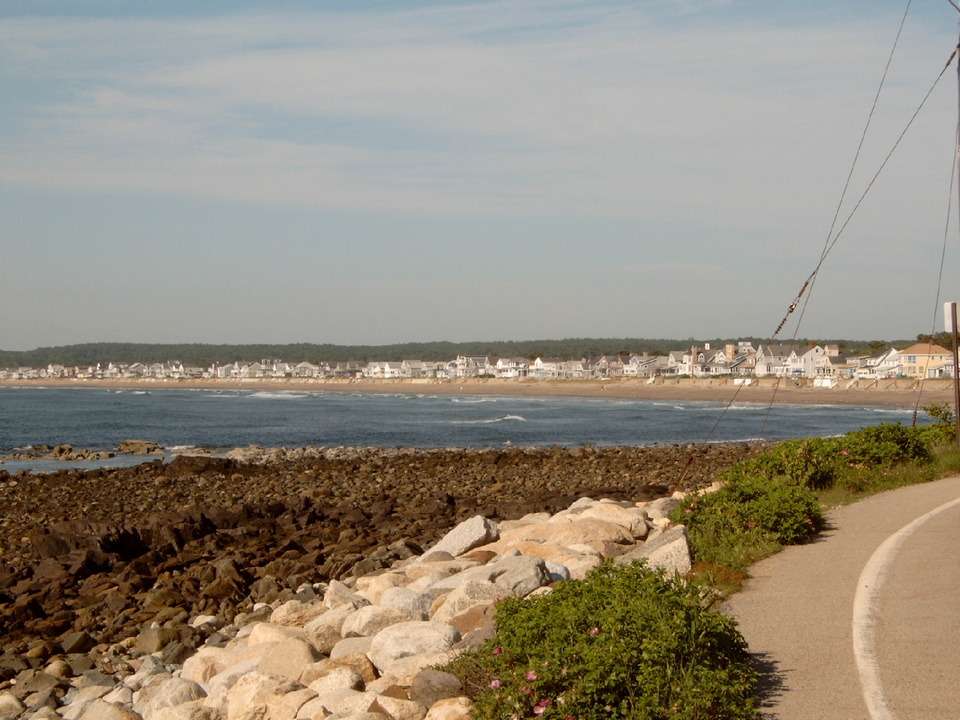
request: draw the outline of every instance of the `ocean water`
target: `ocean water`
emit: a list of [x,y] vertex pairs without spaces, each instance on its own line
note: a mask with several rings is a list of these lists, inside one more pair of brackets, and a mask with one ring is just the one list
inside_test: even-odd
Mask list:
[[[217,451],[254,444],[266,447],[337,446],[420,447],[576,446],[586,444],[605,446],[738,441],[836,435],[881,422],[911,424],[912,410],[888,407],[734,404],[706,402],[465,395],[189,389],[24,388],[0,387],[0,455],[40,445],[70,444],[79,449],[114,450],[125,439],[153,440],[171,451],[199,447]],[[0,468],[12,472],[23,469],[40,471],[69,466],[59,461],[6,461]],[[103,463],[72,463],[79,467],[143,463],[143,457],[126,457]]]

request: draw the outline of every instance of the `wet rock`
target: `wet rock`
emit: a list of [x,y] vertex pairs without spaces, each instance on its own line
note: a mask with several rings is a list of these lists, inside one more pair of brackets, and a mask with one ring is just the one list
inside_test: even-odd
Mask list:
[[76,654],[89,652],[92,648],[96,646],[97,642],[91,635],[86,632],[74,632],[61,637],[59,641],[60,649],[64,654]]
[[124,440],[119,446],[117,451],[121,453],[128,454],[144,455],[149,454],[158,454],[163,452],[163,448],[155,442],[140,440]]

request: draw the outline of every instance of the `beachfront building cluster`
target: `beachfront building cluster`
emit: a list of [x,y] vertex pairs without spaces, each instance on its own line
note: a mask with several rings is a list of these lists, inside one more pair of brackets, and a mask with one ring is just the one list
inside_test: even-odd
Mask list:
[[115,380],[144,378],[165,379],[370,379],[375,380],[408,379],[454,380],[476,378],[584,380],[625,378],[655,380],[673,377],[713,378],[725,377],[744,378],[786,377],[810,378],[824,384],[853,379],[873,380],[898,377],[919,379],[953,377],[952,352],[936,344],[920,343],[902,350],[887,348],[865,355],[844,355],[836,345],[813,345],[762,344],[756,347],[749,341],[717,347],[708,343],[659,355],[644,354],[608,355],[590,359],[582,358],[459,356],[453,360],[356,361],[288,363],[278,359],[190,367],[178,362],[156,363],[109,364],[83,368],[52,365],[45,368],[19,368],[0,370],[0,379],[78,378]]

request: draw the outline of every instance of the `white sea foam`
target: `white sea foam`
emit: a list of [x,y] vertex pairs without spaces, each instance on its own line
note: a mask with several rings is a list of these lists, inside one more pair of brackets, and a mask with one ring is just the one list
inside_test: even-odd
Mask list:
[[258,391],[250,394],[248,397],[262,399],[281,399],[285,400],[294,399],[299,399],[308,397],[308,393],[302,393],[290,391]]
[[503,417],[497,418],[473,420],[452,421],[448,424],[459,425],[474,425],[500,423],[500,422],[511,421],[528,422],[524,417],[516,415],[508,415]]

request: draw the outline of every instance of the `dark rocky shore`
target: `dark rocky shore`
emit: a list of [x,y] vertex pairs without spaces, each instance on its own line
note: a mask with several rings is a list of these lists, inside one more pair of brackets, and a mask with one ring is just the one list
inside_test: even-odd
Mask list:
[[[168,463],[156,459],[132,468],[57,472],[39,475],[0,472],[0,641],[0,689],[38,692],[13,681],[61,656],[72,674],[115,671],[125,658],[163,648],[168,662],[181,662],[214,631],[211,623],[195,629],[185,622],[198,614],[214,615],[227,622],[252,611],[255,603],[294,598],[309,584],[368,573],[417,553],[459,522],[475,515],[511,520],[531,512],[558,511],[580,497],[646,500],[710,484],[718,471],[767,447],[760,443],[640,447],[520,448],[476,450],[354,449],[243,450],[226,457],[181,456]],[[157,647],[144,645],[142,630],[152,624],[166,633]]]

